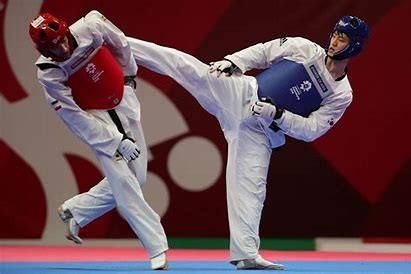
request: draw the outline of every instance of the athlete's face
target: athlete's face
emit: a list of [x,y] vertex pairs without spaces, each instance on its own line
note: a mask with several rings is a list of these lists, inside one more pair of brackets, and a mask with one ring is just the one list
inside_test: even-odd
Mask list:
[[345,49],[345,48],[349,46],[349,38],[345,33],[337,32],[337,31],[332,34],[330,44],[328,50],[328,55],[331,57]]
[[48,51],[62,60],[66,60],[70,58],[71,55],[69,42],[67,36],[62,40],[62,41],[55,46],[48,49]]

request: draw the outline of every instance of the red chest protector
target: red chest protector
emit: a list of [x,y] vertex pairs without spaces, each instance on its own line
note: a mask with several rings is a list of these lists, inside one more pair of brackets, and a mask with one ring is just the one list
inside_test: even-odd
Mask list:
[[[118,105],[122,100],[124,84],[124,79],[122,70],[120,66],[109,50],[103,46],[98,49],[98,51],[89,60],[84,63],[80,69],[79,69],[69,77],[68,84],[71,87],[74,100],[83,110],[94,109],[111,109]],[[82,58],[88,58],[86,56]]]

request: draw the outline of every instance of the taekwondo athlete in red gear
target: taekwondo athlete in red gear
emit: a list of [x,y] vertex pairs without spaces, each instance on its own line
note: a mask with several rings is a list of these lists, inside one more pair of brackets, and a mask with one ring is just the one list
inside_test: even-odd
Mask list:
[[42,55],[36,62],[38,79],[45,92],[46,99],[70,130],[93,150],[102,168],[105,178],[87,192],[77,195],[63,203],[57,211],[67,227],[67,238],[78,244],[83,243],[78,234],[80,229],[115,207],[128,223],[148,252],[152,269],[167,269],[166,251],[168,247],[166,236],[159,217],[144,199],[141,187],[146,183],[147,165],[147,150],[140,119],[140,104],[135,92],[135,79],[137,67],[124,34],[98,11],[92,11],[69,27],[66,22],[47,13],[40,14],[30,23],[29,32],[35,46]]
[[[226,172],[227,199],[230,233],[230,261],[239,269],[266,269],[279,270],[284,269],[283,265],[270,262],[259,256],[259,227],[263,205],[266,195],[266,183],[272,149],[281,146],[285,143],[285,135],[304,141],[312,141],[323,135],[337,123],[352,100],[353,95],[346,71],[346,67],[350,58],[360,53],[368,37],[368,28],[365,22],[354,16],[344,16],[335,26],[330,36],[329,44],[326,49],[304,38],[282,38],[255,45],[225,57],[222,61],[211,63],[210,67],[193,57],[177,50],[132,38],[128,38],[133,54],[138,64],[157,72],[171,77],[195,97],[202,107],[217,118],[228,144],[228,156]],[[252,68],[267,69],[255,78],[243,74]],[[221,73],[232,77],[219,77]]]

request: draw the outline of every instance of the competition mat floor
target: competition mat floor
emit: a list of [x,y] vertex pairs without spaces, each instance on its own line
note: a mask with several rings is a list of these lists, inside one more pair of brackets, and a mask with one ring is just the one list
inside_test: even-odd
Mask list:
[[[0,251],[0,274],[55,274],[59,273],[69,274],[73,273],[82,274],[97,273],[101,274],[128,273],[152,273],[145,251],[137,248],[66,247],[5,246],[1,246]],[[411,254],[338,252],[276,251],[264,251],[260,253],[267,259],[283,263],[287,269],[283,271],[273,271],[277,273],[296,274],[314,274],[325,273],[329,274],[346,273],[358,273],[411,274]],[[226,261],[228,257],[228,250],[199,250],[177,249],[168,251],[169,267],[168,273],[197,273],[214,274],[238,271]],[[273,272],[266,270],[247,270],[246,274]]]

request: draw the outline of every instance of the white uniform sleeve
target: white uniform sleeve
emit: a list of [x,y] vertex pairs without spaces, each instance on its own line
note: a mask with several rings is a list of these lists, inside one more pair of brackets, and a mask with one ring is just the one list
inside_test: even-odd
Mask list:
[[294,56],[295,57],[310,54],[311,51],[316,49],[313,43],[306,39],[298,37],[292,38],[288,37],[273,40],[265,43],[260,43],[252,46],[230,55],[225,56],[225,58],[231,61],[244,73],[249,70],[254,69],[265,69],[270,67],[275,63],[286,57]]
[[346,109],[352,101],[352,91],[347,91],[341,94],[328,97],[321,107],[317,110],[313,112],[307,117],[303,117],[295,114],[288,111],[284,111],[283,115],[277,123],[277,124],[285,134],[291,137],[308,142],[315,140],[326,133],[342,116]]
[[111,157],[115,155],[117,149],[123,137],[121,133],[116,130],[111,129],[110,126],[104,124],[89,113],[81,109],[75,102],[71,94],[71,89],[63,84],[65,76],[62,70],[56,68],[54,69],[48,69],[44,71],[38,69],[38,79],[46,94],[46,97],[50,96],[55,99],[58,104],[58,107],[55,106],[57,113],[72,132],[97,152],[105,154]]
[[126,76],[135,76],[137,72],[137,66],[130,49],[130,46],[123,32],[118,28],[103,15],[97,11],[93,10],[86,15],[85,18],[86,23],[91,27],[94,28],[101,34],[104,41],[118,61],[123,68],[123,71]]

